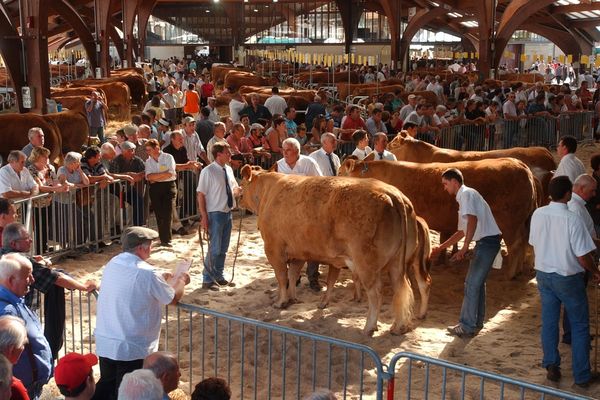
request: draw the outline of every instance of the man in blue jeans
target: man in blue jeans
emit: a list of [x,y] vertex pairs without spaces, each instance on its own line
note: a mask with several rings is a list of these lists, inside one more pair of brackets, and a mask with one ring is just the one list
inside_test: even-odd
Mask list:
[[593,255],[596,247],[580,216],[568,210],[567,204],[572,194],[572,184],[568,176],[557,176],[550,181],[548,189],[552,200],[549,205],[539,208],[532,214],[529,243],[534,247],[536,278],[541,300],[542,329],[541,336],[543,355],[542,366],[547,369],[547,378],[553,382],[561,379],[560,364],[560,355],[558,350],[560,309],[562,304],[568,314],[571,331],[572,368],[575,385],[585,389],[599,377],[592,373],[590,369],[589,348],[590,344],[588,302],[583,271],[588,270],[596,284],[600,279],[600,273],[594,263]]
[[225,258],[228,249],[232,227],[232,216],[231,211],[235,204],[234,198],[240,195],[241,190],[234,177],[232,168],[228,165],[232,159],[228,143],[218,141],[212,147],[212,155],[215,160],[201,171],[197,191],[198,208],[201,216],[201,229],[209,234],[209,249],[204,261],[203,281],[202,288],[212,290],[219,290],[219,286],[225,286],[231,284],[223,276]]
[[495,221],[488,203],[476,190],[463,184],[463,175],[458,169],[452,168],[445,171],[442,175],[442,183],[444,188],[449,194],[454,196],[459,205],[458,218],[458,230],[447,240],[432,251],[432,258],[437,256],[443,250],[455,244],[464,237],[464,243],[461,249],[452,256],[451,260],[458,261],[463,260],[470,244],[473,239],[476,243],[465,281],[464,297],[461,310],[459,324],[448,328],[450,334],[461,338],[472,337],[483,328],[485,312],[486,280],[495,258],[500,249],[501,233]]

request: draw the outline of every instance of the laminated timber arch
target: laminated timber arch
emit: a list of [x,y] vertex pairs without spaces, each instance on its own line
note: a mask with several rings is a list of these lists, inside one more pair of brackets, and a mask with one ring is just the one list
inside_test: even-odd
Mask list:
[[81,17],[73,7],[67,0],[57,0],[50,2],[50,7],[65,19],[75,32],[85,50],[93,71],[97,66],[97,61],[95,55],[95,46],[94,39],[90,31]]
[[503,52],[514,32],[519,28],[536,13],[554,3],[556,0],[512,0],[504,11],[497,30],[495,45],[495,56],[493,62],[494,67],[498,65]]
[[444,15],[449,11],[442,7],[437,7],[433,9],[422,8],[409,21],[400,41],[399,59],[404,60],[407,55],[411,40],[418,31],[437,18]]
[[22,108],[21,94],[20,90],[16,90],[24,85],[22,73],[22,63],[23,57],[20,40],[16,29],[6,11],[4,5],[0,4],[0,51],[8,72],[15,88],[19,110],[22,113],[28,110]]

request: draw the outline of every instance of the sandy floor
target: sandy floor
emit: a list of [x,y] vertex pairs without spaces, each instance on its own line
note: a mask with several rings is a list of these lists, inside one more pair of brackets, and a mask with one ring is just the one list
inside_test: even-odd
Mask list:
[[[193,259],[192,281],[187,290],[183,302],[346,340],[371,346],[386,363],[393,354],[402,351],[411,351],[542,384],[549,384],[540,365],[541,357],[539,334],[541,321],[539,298],[532,273],[527,273],[512,281],[506,280],[502,270],[493,270],[488,280],[487,317],[484,329],[473,339],[465,340],[446,335],[446,327],[457,322],[463,295],[463,282],[467,264],[433,266],[432,272],[433,284],[428,316],[422,321],[415,321],[415,329],[403,336],[392,336],[387,332],[392,322],[390,309],[391,289],[385,289],[378,331],[373,338],[363,337],[361,330],[365,322],[367,303],[352,303],[353,282],[347,270],[342,271],[335,289],[334,300],[328,309],[319,310],[316,306],[320,297],[304,287],[305,279],[299,291],[299,298],[302,302],[284,310],[276,310],[272,306],[276,293],[276,281],[264,254],[262,240],[256,228],[256,216],[243,218],[241,242],[235,272],[236,287],[224,289],[219,292],[208,292],[201,289],[200,249],[196,234],[183,237],[175,236],[173,251],[158,250],[153,253],[150,261],[158,267],[171,268],[178,259]],[[82,279],[101,279],[102,266],[119,251],[118,245],[112,245],[100,254],[94,254],[78,259],[64,260],[57,265]],[[564,377],[557,387],[571,391],[570,348],[561,344]],[[227,259],[226,279],[230,277],[239,219],[237,215],[230,250]],[[600,150],[596,144],[579,149],[578,156],[589,166],[589,158]],[[194,347],[192,365],[194,372],[193,384],[200,380],[200,359],[198,349]],[[479,397],[479,382],[468,382],[468,397]],[[592,332],[596,313],[593,300],[597,294],[590,288]],[[189,346],[183,345],[182,350],[182,367],[187,371]],[[600,384],[583,393],[592,397],[600,397]],[[423,380],[422,372],[413,372],[413,381],[418,387]],[[456,385],[449,389],[449,398],[455,398],[460,391]],[[365,398],[373,397],[373,386],[367,382]],[[188,376],[185,371],[181,380],[181,388],[188,388]],[[419,387],[410,398],[421,398],[423,394]],[[239,380],[239,372],[231,371],[231,381]],[[439,382],[431,381],[432,390],[439,390]],[[432,242],[439,243],[438,235],[433,233]],[[186,326],[181,331],[186,338],[189,330]],[[404,391],[404,379],[396,384]],[[260,350],[264,356],[266,348],[261,345]],[[407,371],[404,365],[401,375]]]

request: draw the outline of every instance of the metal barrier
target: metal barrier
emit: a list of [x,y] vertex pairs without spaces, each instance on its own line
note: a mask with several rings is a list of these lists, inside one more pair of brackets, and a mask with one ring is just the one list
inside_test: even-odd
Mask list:
[[[515,399],[537,398],[546,399],[548,394],[553,399],[579,400],[588,398],[572,393],[566,392],[553,388],[535,384],[489,372],[480,370],[463,365],[408,352],[402,352],[394,355],[390,361],[388,370],[391,375],[387,388],[387,399],[468,399],[478,398]],[[396,367],[400,368],[400,372],[396,373]]]
[[570,135],[576,137],[579,142],[593,142],[593,112],[576,112],[547,117],[533,116],[515,120],[501,119],[493,123],[477,124],[458,124],[443,128],[438,133],[430,132],[417,134],[417,139],[423,140],[444,148],[467,151],[471,150],[480,151],[521,147],[542,146],[550,149],[555,147],[561,136]]
[[190,393],[194,384],[209,376],[220,376],[227,380],[232,390],[232,398],[250,399],[292,398],[299,399],[319,388],[327,388],[339,394],[343,398],[373,398],[382,399],[385,372],[381,360],[375,351],[366,346],[315,334],[185,304],[178,304],[172,317],[167,306],[164,331],[161,341],[161,347],[176,354],[182,368],[187,374]]

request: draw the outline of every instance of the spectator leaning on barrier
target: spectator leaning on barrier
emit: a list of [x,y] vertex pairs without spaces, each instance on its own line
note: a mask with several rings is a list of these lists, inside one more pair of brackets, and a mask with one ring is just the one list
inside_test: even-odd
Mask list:
[[178,387],[181,374],[177,359],[173,354],[166,352],[156,352],[149,355],[144,359],[143,368],[152,371],[155,377],[160,381],[163,388],[163,400],[169,400],[168,394]]
[[163,400],[163,390],[159,381],[150,370],[140,369],[125,374],[118,390],[118,400]]
[[567,175],[572,183],[573,183],[578,176],[585,173],[585,168],[583,164],[575,155],[577,148],[577,141],[575,137],[568,135],[562,137],[559,141],[557,148],[557,152],[561,159],[557,168],[554,173],[554,177]]
[[0,168],[0,196],[9,199],[15,199],[27,197],[37,194],[39,189],[33,178],[27,169],[25,168],[26,156],[22,151],[14,150],[9,153],[7,160],[8,164]]
[[17,217],[16,207],[8,200],[0,197],[0,248],[2,245],[2,234],[5,227],[15,221]]
[[99,363],[96,355],[92,354],[88,354],[84,355],[72,352],[67,354],[58,360],[55,370],[55,382],[61,394],[65,396],[65,400],[91,400],[94,394],[96,386],[93,374],[93,366]]
[[[9,363],[8,368],[12,375],[12,371],[13,367],[18,361],[25,348],[28,343],[27,332],[23,319],[12,315],[4,315],[0,317],[0,353]],[[9,397],[4,397],[0,396],[0,399],[23,400],[29,400],[29,396],[25,387],[20,379],[13,376],[9,386]],[[0,369],[1,371],[5,366],[1,364]]]
[[221,144],[226,142],[225,138],[226,128],[224,123],[219,122],[215,124],[214,131],[214,135],[209,141],[206,148],[207,153],[207,157],[209,162],[213,162],[214,158],[212,149],[215,144],[220,142]]
[[[130,227],[125,229],[121,237],[123,252],[112,258],[105,267],[101,283],[102,289],[99,294],[97,306],[97,323],[95,332],[96,342],[96,352],[99,357],[101,377],[97,385],[95,399],[102,400],[113,400],[117,398],[117,391],[124,374],[142,367],[144,358],[156,351],[158,346],[162,314],[165,304],[177,304],[183,295],[185,285],[189,283],[189,276],[186,271],[175,276],[169,273],[160,273],[146,262],[152,252],[152,243],[158,236],[156,231],[142,227]],[[158,398],[162,397],[162,390]]]
[[193,392],[191,396],[191,400],[231,400],[231,390],[227,383],[224,379],[215,377],[205,379],[196,385]]
[[33,127],[29,129],[28,134],[29,143],[21,150],[28,158],[35,147],[40,147],[44,146],[45,137],[42,128],[37,127]]
[[27,389],[30,398],[38,399],[41,394],[43,386],[47,383],[52,375],[53,368],[51,351],[48,342],[44,336],[41,323],[37,315],[26,306],[23,299],[28,292],[34,279],[32,275],[32,265],[25,257],[19,254],[10,254],[0,257],[0,315],[11,315],[23,319],[27,332],[28,343],[13,369],[14,376],[21,380]]
[[121,150],[121,154],[114,158],[110,165],[109,172],[113,177],[117,177],[121,175],[127,175],[133,180],[133,184],[126,185],[125,190],[125,201],[131,205],[133,209],[133,224],[139,226],[144,225],[145,221],[144,202],[144,188],[145,166],[144,161],[140,158],[134,155],[134,151],[136,147],[133,143],[126,141],[120,145]]

